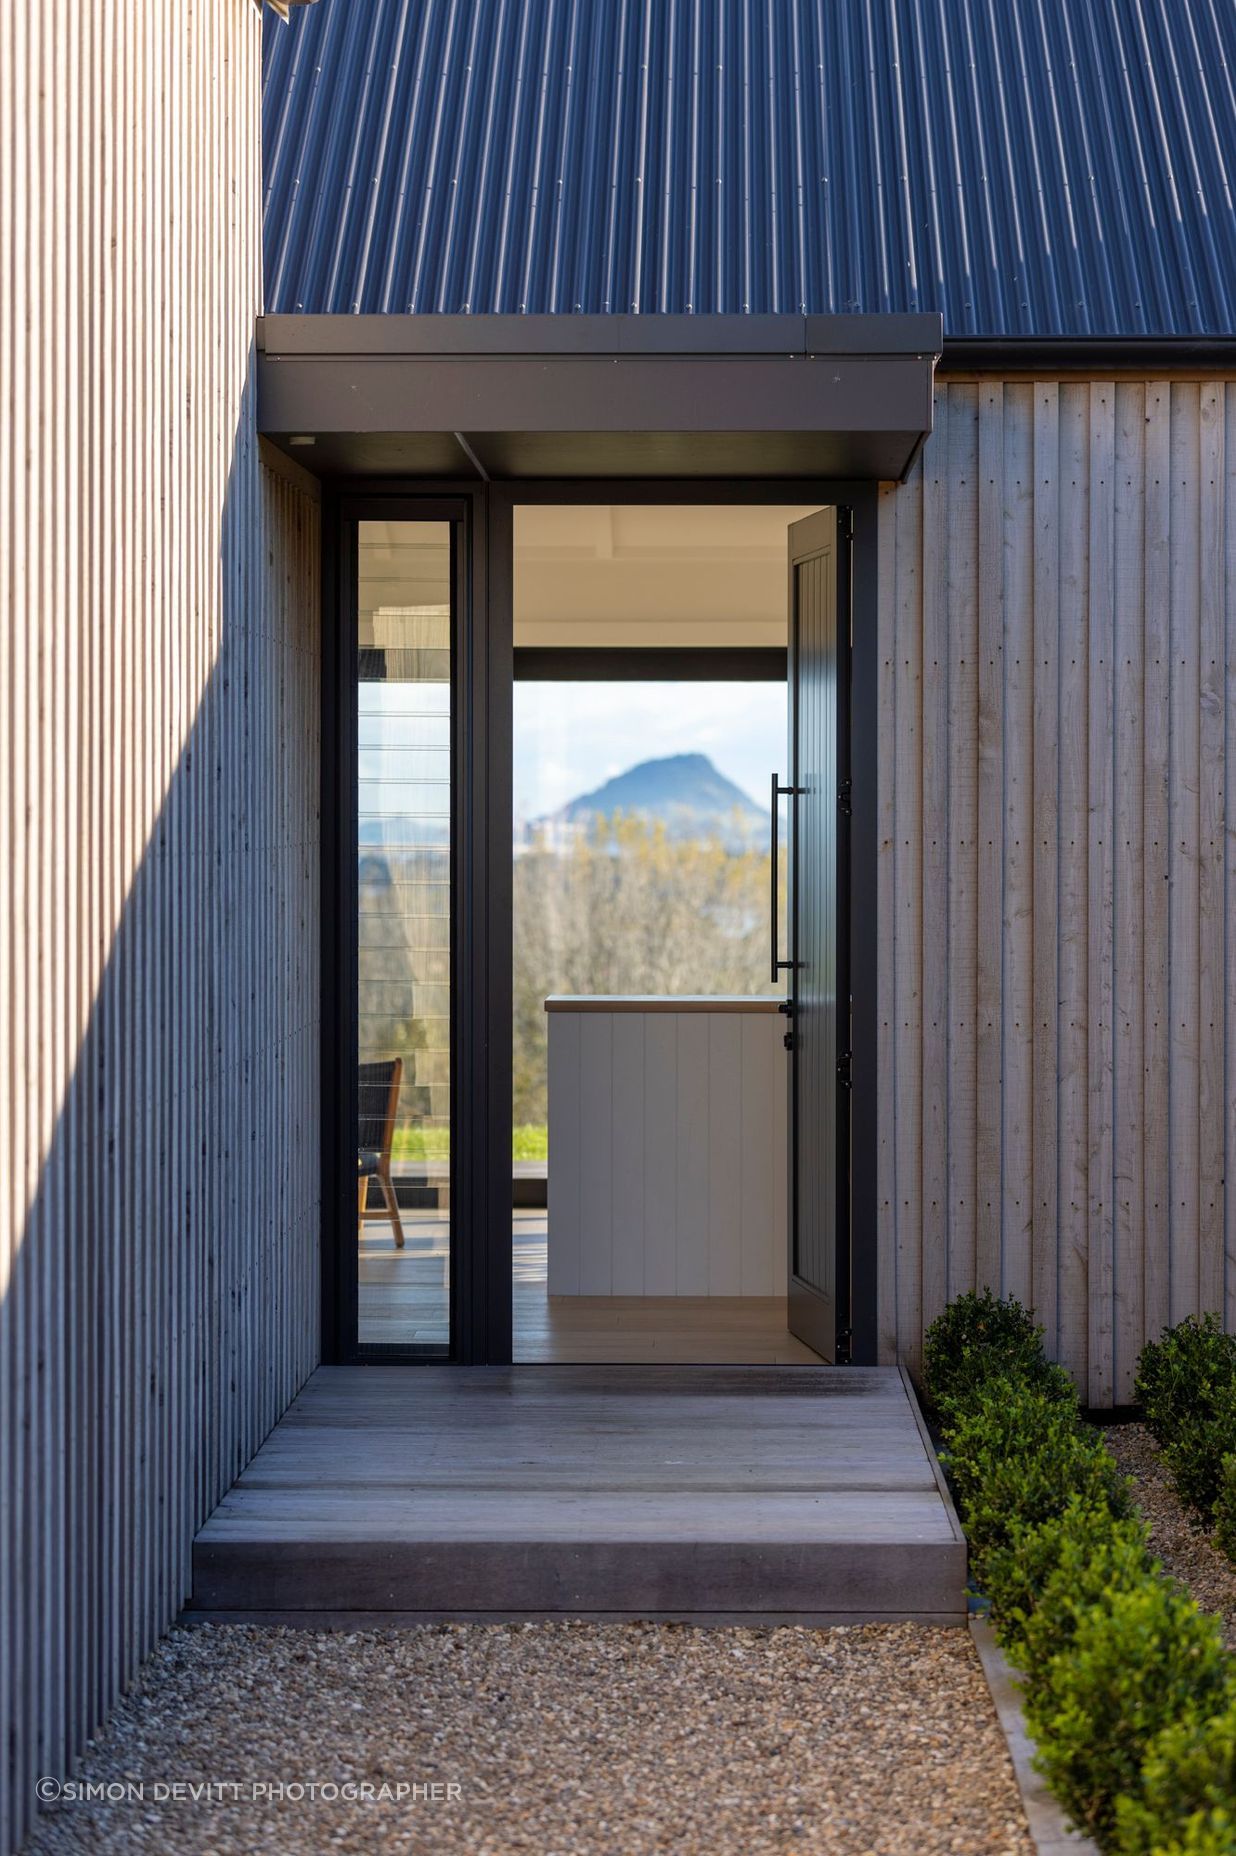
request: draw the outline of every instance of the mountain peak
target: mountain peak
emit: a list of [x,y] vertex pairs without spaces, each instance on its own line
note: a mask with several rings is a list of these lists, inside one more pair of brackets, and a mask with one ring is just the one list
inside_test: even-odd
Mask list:
[[768,841],[769,816],[702,752],[690,752],[643,761],[604,782],[601,786],[568,802],[553,816],[556,821],[585,825],[618,813],[664,824],[672,838],[719,838],[730,847],[745,848]]
[[676,769],[710,774],[720,778],[724,778],[707,755],[697,751],[664,757],[640,763],[629,771],[633,772],[643,768]]

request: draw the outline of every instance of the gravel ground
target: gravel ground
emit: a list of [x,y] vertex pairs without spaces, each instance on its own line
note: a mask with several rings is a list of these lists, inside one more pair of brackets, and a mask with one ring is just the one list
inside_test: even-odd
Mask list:
[[1186,1585],[1201,1608],[1219,1614],[1227,1647],[1236,1650],[1236,1567],[1212,1545],[1204,1530],[1177,1497],[1160,1454],[1147,1428],[1141,1424],[1122,1424],[1106,1429],[1105,1438],[1122,1471],[1134,1478],[1136,1502],[1149,1525],[1152,1548],[1169,1572]]
[[241,1626],[176,1631],[160,1647],[79,1766],[78,1781],[242,1780],[451,1784],[460,1795],[435,1802],[62,1802],[49,1808],[25,1851],[205,1853],[432,1852],[432,1856],[638,1856],[657,1851],[680,1856],[809,1856],[1029,1856],[1032,1849],[1002,1736],[968,1631],[901,1625],[808,1630],[543,1623],[437,1626],[332,1635]]

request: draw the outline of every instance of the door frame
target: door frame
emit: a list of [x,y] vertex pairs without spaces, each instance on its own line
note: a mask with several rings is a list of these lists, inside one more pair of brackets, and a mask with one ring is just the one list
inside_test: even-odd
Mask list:
[[453,802],[456,861],[453,998],[457,1010],[452,1089],[452,1359],[464,1363],[508,1363],[512,1353],[511,1221],[513,693],[514,509],[519,504],[832,504],[852,511],[850,694],[852,802],[848,909],[853,1003],[849,1319],[852,1361],[874,1365],[878,1352],[877,1275],[877,998],[878,800],[878,485],[873,482],[810,478],[743,480],[623,478],[501,481],[351,480],[329,485],[323,498],[322,883],[322,1358],[327,1362],[378,1356],[354,1346],[355,1300],[340,1295],[345,1279],[355,1283],[355,1184],[346,1165],[348,1106],[355,1096],[336,1054],[355,1045],[355,929],[347,904],[351,889],[337,880],[346,851],[347,805],[355,811],[355,768],[341,764],[339,703],[354,671],[354,590],[343,544],[345,525],[372,513],[395,519],[442,501],[465,505],[463,554],[456,583],[459,715]]

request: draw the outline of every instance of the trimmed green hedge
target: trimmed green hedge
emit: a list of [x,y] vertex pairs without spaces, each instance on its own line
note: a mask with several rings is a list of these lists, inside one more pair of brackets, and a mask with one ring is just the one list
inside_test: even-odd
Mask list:
[[[1139,1788],[1117,1800],[1115,1849],[1124,1856],[1224,1856],[1236,1846],[1236,1703],[1207,1715],[1190,1708],[1151,1741],[1143,1757]],[[1163,1842],[1166,1825],[1177,1826],[1171,1842]]]
[[1236,1472],[1228,1470],[1229,1461],[1236,1453],[1236,1337],[1223,1333],[1215,1315],[1208,1314],[1200,1320],[1191,1317],[1164,1332],[1160,1340],[1149,1344],[1140,1355],[1134,1393],[1143,1407],[1147,1425],[1159,1445],[1180,1497],[1204,1518],[1216,1520],[1218,1541],[1230,1554],[1236,1543]]
[[1160,1340],[1146,1346],[1139,1359],[1134,1393],[1143,1407],[1148,1425],[1159,1442],[1169,1442],[1185,1421],[1210,1415],[1216,1395],[1226,1392],[1236,1381],[1236,1337],[1222,1332],[1217,1315],[1209,1313],[1200,1319],[1191,1316],[1164,1332]]
[[926,1336],[924,1368],[932,1404],[941,1415],[966,1409],[986,1384],[1013,1379],[1024,1382],[1042,1382],[1067,1400],[1074,1396],[1070,1380],[1059,1369],[1049,1365],[1042,1348],[1043,1330],[1034,1323],[1032,1315],[1014,1298],[999,1300],[986,1290],[981,1294],[968,1294],[957,1298],[931,1326]]
[[[1204,1615],[1150,1555],[1145,1527],[1134,1515],[1130,1489],[1096,1430],[1084,1421],[1070,1381],[1044,1358],[1042,1335],[1025,1309],[985,1294],[960,1297],[932,1327],[926,1349],[926,1391],[944,1432],[944,1460],[970,1542],[972,1573],[991,1603],[993,1623],[1009,1658],[1022,1674],[1026,1721],[1037,1743],[1037,1763],[1075,1823],[1119,1856],[1236,1856],[1236,1683],[1214,1619]],[[1187,1335],[1171,1357],[1142,1361],[1162,1412],[1180,1414],[1194,1397],[1196,1354],[1220,1351],[1204,1336]],[[1236,1465],[1230,1497],[1236,1530]],[[1217,1392],[1208,1409],[1223,1408]]]
[[[1042,1663],[1032,1662],[1025,1697],[1026,1722],[1037,1744],[1040,1768],[1074,1820],[1108,1845],[1114,1841],[1119,1798],[1143,1796],[1143,1807],[1157,1836],[1179,1829],[1145,1804],[1140,1773],[1151,1744],[1187,1712],[1224,1711],[1229,1699],[1230,1677],[1215,1618],[1203,1615],[1188,1596],[1152,1570],[1123,1589],[1106,1589],[1069,1617],[1063,1646]],[[1050,1608],[1050,1590],[1036,1624]],[[1035,1647],[1032,1633],[1025,1645],[1032,1655]]]
[[1075,1398],[1066,1403],[1053,1387],[1015,1377],[977,1383],[969,1403],[956,1405],[946,1423],[949,1468],[958,1502],[965,1515],[973,1575],[982,1587],[988,1586],[988,1556],[1008,1546],[1015,1531],[1058,1518],[1072,1496],[1111,1515],[1127,1515],[1132,1509],[1127,1485],[1097,1433],[1079,1422]]
[[[1058,1513],[1036,1523],[1016,1522],[1010,1529],[1007,1543],[990,1551],[979,1583],[989,1601],[1002,1644],[1020,1667],[1032,1660],[1022,1648],[1034,1624],[1035,1659],[1044,1660],[1049,1653],[1046,1634],[1049,1629],[1060,1634],[1062,1648],[1069,1615],[1057,1598],[1060,1577],[1075,1595],[1093,1597],[1089,1581],[1100,1580],[1100,1590],[1120,1586],[1142,1576],[1150,1561],[1144,1524],[1134,1518],[1114,1517],[1108,1505],[1073,1492]],[[1044,1608],[1043,1597],[1051,1585],[1052,1599]]]

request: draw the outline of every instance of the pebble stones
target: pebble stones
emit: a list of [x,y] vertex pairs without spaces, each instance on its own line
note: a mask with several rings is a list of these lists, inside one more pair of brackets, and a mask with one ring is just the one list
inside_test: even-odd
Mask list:
[[1227,1647],[1236,1650],[1236,1568],[1211,1542],[1202,1526],[1178,1498],[1160,1453],[1147,1428],[1141,1424],[1119,1424],[1104,1430],[1106,1442],[1122,1471],[1134,1478],[1136,1504],[1149,1525],[1152,1550],[1167,1571],[1186,1585],[1200,1608],[1219,1614]]
[[[39,1822],[27,1854],[91,1851],[311,1856],[313,1852],[432,1852],[434,1856],[631,1856],[671,1851],[676,1856],[832,1856],[1029,1856],[1031,1847],[1005,1746],[968,1632],[908,1625],[767,1629],[550,1622],[521,1625],[450,1625],[325,1634],[284,1628],[212,1627],[175,1631],[157,1650],[79,1766],[79,1781],[143,1783],[146,1799],[58,1803]],[[153,1800],[149,1787],[175,1780],[337,1787],[367,1781],[379,1795]],[[379,1794],[403,1783],[441,1788],[396,1800]]]

